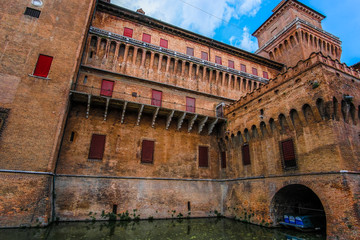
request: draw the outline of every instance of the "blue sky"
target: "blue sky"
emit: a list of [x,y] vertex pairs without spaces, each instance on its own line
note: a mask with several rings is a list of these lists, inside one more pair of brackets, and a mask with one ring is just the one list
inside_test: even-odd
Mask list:
[[[139,8],[143,9],[147,15],[155,18],[217,40],[240,48],[248,51],[253,52],[257,49],[257,40],[250,35],[272,14],[272,9],[282,0],[112,0],[112,3],[116,4],[134,11]],[[299,0],[301,2],[326,16],[322,24],[324,30],[339,37],[342,41],[343,54],[341,60],[347,64],[352,65],[360,61],[360,7],[359,0]]]

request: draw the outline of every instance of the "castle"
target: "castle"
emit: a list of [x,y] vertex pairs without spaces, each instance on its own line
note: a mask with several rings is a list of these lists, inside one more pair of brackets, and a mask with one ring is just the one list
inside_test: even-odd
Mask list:
[[356,239],[360,234],[359,176],[360,142],[360,75],[358,66],[350,67],[341,62],[341,40],[322,29],[321,21],[326,17],[296,0],[283,0],[273,11],[272,16],[252,34],[258,38],[259,50],[254,54],[174,26],[147,16],[143,11],[134,12],[105,1],[86,0],[80,1],[15,0],[1,4],[0,43],[0,227],[45,226],[54,221],[87,220],[90,213],[112,212],[116,214],[136,209],[141,218],[170,218],[173,211],[192,217],[207,217],[216,211],[225,217],[234,218],[265,226],[277,226],[285,213],[308,214],[320,214],[325,225],[328,239]]

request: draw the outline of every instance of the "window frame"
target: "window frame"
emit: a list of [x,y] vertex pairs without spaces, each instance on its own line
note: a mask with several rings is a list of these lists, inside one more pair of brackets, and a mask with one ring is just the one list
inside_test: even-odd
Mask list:
[[[160,39],[160,47],[165,48],[167,49],[168,47],[168,40],[161,38]],[[165,45],[163,44],[166,43]]]
[[215,56],[215,63],[219,65],[222,65],[222,58],[219,56]]
[[234,69],[235,69],[235,62],[232,60],[228,60],[228,67]]
[[[88,158],[88,160],[102,160],[104,156],[106,141],[106,135],[102,134],[92,134],[90,144]],[[101,155],[101,157],[94,156],[94,153],[92,151],[93,148],[98,148],[99,146],[94,146],[96,143],[96,141],[94,137],[103,137],[104,139],[102,144],[103,145],[99,147],[103,150],[98,152],[102,152]]]
[[[203,51],[201,53],[201,59],[207,61],[209,60],[208,55],[208,53]],[[206,54],[206,58],[204,57]]]
[[[293,139],[291,138],[286,139],[281,141],[279,141],[280,152],[281,158],[281,162],[284,170],[290,170],[297,169],[298,166],[297,161],[297,154],[295,144]],[[293,153],[293,159],[288,160],[284,159],[286,158],[284,151],[284,143],[288,142],[291,141]],[[285,164],[290,162],[291,162],[295,165],[289,166],[288,166]]]
[[246,73],[247,71],[246,65],[244,64],[240,64],[240,66],[241,70],[240,68],[241,71]]
[[[209,168],[209,146],[202,145],[198,145],[198,167],[201,168]],[[201,149],[205,150],[206,148],[206,163],[205,165],[205,161],[201,161],[203,158],[201,153],[202,153]]]
[[269,79],[269,75],[267,71],[263,71],[263,78],[268,79]]
[[254,67],[252,67],[252,74],[256,76],[258,76],[258,69]]
[[[162,105],[162,98],[163,92],[155,89],[152,89],[152,92],[151,105],[159,107],[163,106]],[[154,98],[154,93],[156,93],[156,92],[160,93],[161,98],[160,99],[160,100]],[[155,102],[157,101],[160,101],[159,105]]]
[[186,53],[186,54],[190,56],[194,56],[194,48],[188,47],[187,46]]
[[[251,165],[251,158],[250,151],[250,147],[248,143],[244,143],[246,144],[243,144],[241,148],[242,156],[242,160],[243,166],[247,166]],[[245,155],[246,152],[244,152],[244,149],[247,149],[248,153],[248,159],[245,159],[246,156]],[[245,161],[246,160],[248,161]]]
[[[112,97],[113,92],[115,83],[115,81],[104,79],[102,79],[101,89],[100,92],[100,96],[111,97]],[[103,88],[104,84],[104,82],[112,82],[112,88],[111,90],[105,89]],[[106,93],[106,91],[109,91],[109,93]]]
[[[38,57],[38,59],[33,72],[32,76],[48,79],[48,78],[52,64],[54,57],[47,55],[43,54],[39,54]],[[43,63],[47,60],[46,59],[50,59],[50,61],[48,62]],[[41,73],[45,73],[46,71],[46,75]],[[42,64],[46,64],[45,66]]]
[[226,151],[222,151],[221,154],[221,169],[226,169],[227,167],[227,160]]
[[10,109],[2,108],[0,106],[0,120],[1,118],[0,125],[0,139],[3,131],[4,131],[7,121],[8,116],[10,111]]
[[[124,29],[123,36],[131,38],[133,38],[133,29],[132,28],[124,27]],[[128,36],[128,35],[127,31],[128,32],[131,31],[131,34],[129,34],[131,36]]]
[[[186,96],[186,111],[188,112],[195,113],[196,111],[196,98]],[[188,104],[188,100],[191,100],[189,99],[194,100],[194,106],[192,106]]]
[[[143,33],[142,40],[143,42],[148,43],[150,44],[151,42],[151,35],[146,33]],[[149,38],[149,40],[145,39],[148,38]]]
[[[154,162],[155,145],[155,140],[149,139],[142,139],[141,150],[141,156],[140,163],[143,164],[153,164]],[[150,144],[151,148],[151,159],[150,161],[144,158],[145,152],[144,143],[149,144]],[[148,144],[147,146],[149,146]]]

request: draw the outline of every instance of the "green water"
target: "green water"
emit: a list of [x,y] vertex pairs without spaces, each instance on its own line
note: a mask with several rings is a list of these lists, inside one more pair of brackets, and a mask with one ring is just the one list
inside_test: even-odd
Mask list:
[[243,223],[228,219],[186,219],[182,220],[162,220],[131,222],[98,222],[94,223],[88,222],[64,223],[54,224],[46,228],[18,229],[0,229],[0,240],[30,240],[34,239],[53,240],[75,240],[88,239],[105,240],[109,239],[144,240],[181,240],[185,239],[208,240],[227,240],[231,239],[258,240],[274,239],[281,240],[310,240],[327,239],[323,236],[314,234],[306,234],[284,229],[271,229]]

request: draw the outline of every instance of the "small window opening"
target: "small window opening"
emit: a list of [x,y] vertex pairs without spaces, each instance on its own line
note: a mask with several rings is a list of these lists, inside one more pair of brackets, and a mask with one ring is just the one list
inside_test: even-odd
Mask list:
[[191,204],[189,200],[187,203],[188,211],[191,211]]
[[70,138],[70,142],[73,142],[75,137],[75,132],[72,131],[71,134]]
[[41,13],[41,11],[31,8],[27,7],[24,13],[24,15],[27,15],[32,17],[39,18],[39,17]]
[[111,211],[115,214],[117,214],[117,205],[113,205],[113,211]]
[[88,75],[87,77],[87,75],[84,77],[83,84],[86,84],[87,82]]
[[93,57],[93,51],[91,51],[90,54],[90,59],[94,58]]
[[264,115],[264,110],[262,108],[260,111],[261,116],[262,115]]

